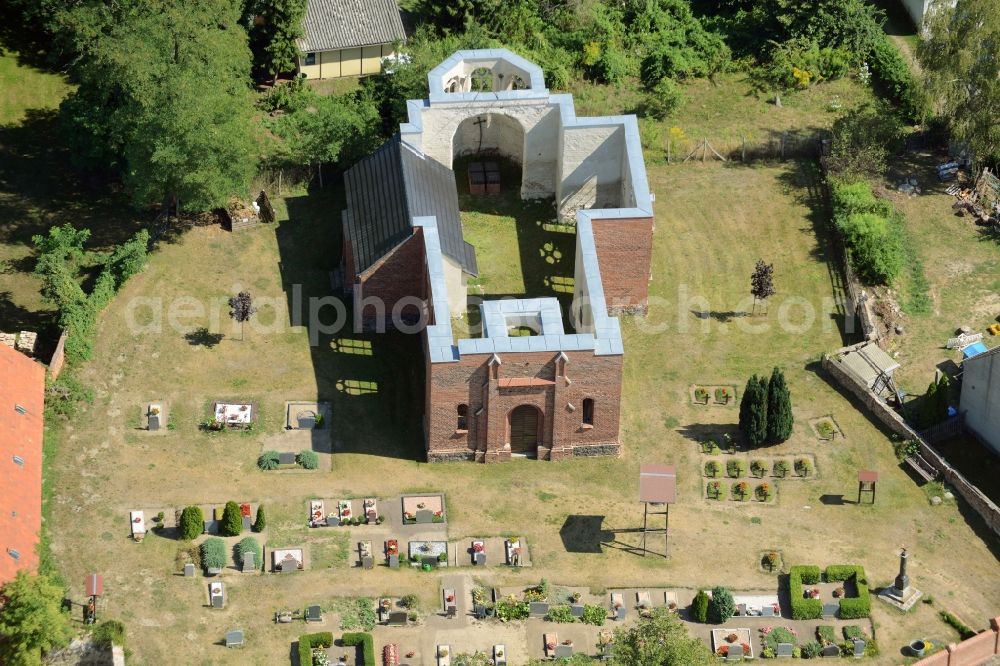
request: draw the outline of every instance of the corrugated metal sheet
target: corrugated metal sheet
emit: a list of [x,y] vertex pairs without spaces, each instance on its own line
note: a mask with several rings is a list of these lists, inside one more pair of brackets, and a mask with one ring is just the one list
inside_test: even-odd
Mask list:
[[405,34],[398,6],[396,0],[309,0],[303,23],[303,37],[296,41],[301,52],[324,51],[384,44],[405,40]]
[[357,273],[364,272],[412,233],[412,218],[419,216],[436,216],[442,252],[457,262],[467,273],[478,274],[474,248],[464,241],[459,213],[456,183],[451,170],[403,145],[397,135],[345,173],[348,212],[345,219]]

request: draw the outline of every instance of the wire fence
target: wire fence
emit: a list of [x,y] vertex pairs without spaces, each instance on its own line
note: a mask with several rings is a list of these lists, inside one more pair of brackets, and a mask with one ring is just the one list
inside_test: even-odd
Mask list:
[[705,137],[695,138],[670,136],[663,143],[664,154],[668,163],[720,160],[745,162],[762,161],[773,161],[803,158],[817,158],[829,152],[829,133],[821,130],[807,130],[771,131],[763,138],[742,134],[734,137],[716,138]]

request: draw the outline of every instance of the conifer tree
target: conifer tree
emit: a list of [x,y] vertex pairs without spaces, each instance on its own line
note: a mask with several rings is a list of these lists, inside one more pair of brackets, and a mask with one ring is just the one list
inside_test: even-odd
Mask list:
[[252,527],[253,531],[259,533],[263,531],[266,527],[266,519],[263,505],[260,505],[257,510],[256,515],[255,521]]
[[775,367],[772,372],[768,385],[767,420],[767,439],[772,443],[784,442],[791,436],[793,424],[793,416],[789,390],[783,374],[779,368]]
[[766,380],[755,375],[748,380],[740,406],[740,428],[748,442],[752,446],[758,446],[766,441],[768,433],[767,426],[768,396],[768,388]]

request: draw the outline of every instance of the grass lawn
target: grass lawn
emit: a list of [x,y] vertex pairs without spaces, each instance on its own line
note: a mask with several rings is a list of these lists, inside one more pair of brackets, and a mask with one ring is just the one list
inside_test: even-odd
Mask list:
[[[534,569],[516,572],[490,568],[479,574],[492,584],[534,584],[542,576],[558,585],[592,586],[661,584],[682,587],[724,584],[740,589],[774,589],[775,577],[759,572],[759,553],[779,548],[787,564],[855,562],[864,565],[874,585],[887,584],[896,573],[898,545],[910,547],[913,583],[978,629],[995,611],[995,542],[984,542],[955,503],[934,507],[896,462],[886,436],[815,371],[820,354],[843,343],[836,274],[828,264],[826,215],[816,200],[814,168],[807,164],[750,167],[728,164],[668,166],[652,155],[648,178],[657,197],[650,316],[623,320],[626,351],[620,459],[573,460],[558,464],[521,460],[501,465],[425,464],[421,461],[422,361],[419,339],[397,335],[361,336],[334,325],[334,307],[323,309],[327,331],[298,324],[306,298],[329,294],[328,274],[339,258],[340,187],[294,192],[276,200],[277,223],[234,235],[213,227],[192,228],[161,247],[102,315],[94,359],[76,371],[95,392],[95,401],[69,422],[54,421],[45,477],[53,495],[47,527],[54,559],[78,602],[85,573],[104,573],[108,616],[124,620],[135,662],[240,663],[284,663],[303,625],[275,625],[272,611],[317,602],[332,608],[334,598],[416,593],[426,608],[436,607],[440,576],[401,571],[342,569],[363,529],[311,531],[304,527],[306,500],[319,496],[381,497],[386,512],[399,492],[445,491],[451,539],[517,533],[528,542]],[[56,142],[52,113],[40,113],[0,127],[0,206],[3,260],[15,262],[0,288],[26,316],[42,312],[31,278],[29,236],[63,220],[94,227],[96,246],[109,244],[133,231],[136,217],[112,198],[82,190],[65,174],[65,154]],[[767,455],[810,453],[817,463],[815,479],[780,482],[771,504],[705,501],[697,439],[734,427],[736,408],[693,406],[688,397],[692,384],[743,386],[749,373],[767,373],[776,364],[786,371],[795,408],[794,436]],[[221,612],[205,609],[205,579],[178,577],[174,557],[183,544],[153,533],[140,545],[128,540],[127,510],[231,500],[262,502],[268,507],[270,545],[305,543],[319,569],[291,577],[226,575],[230,604]],[[661,124],[712,137],[831,122],[827,98],[842,84],[844,97],[862,94],[849,81],[792,95],[781,110],[748,97],[735,75],[714,84],[693,83],[682,115]],[[332,403],[330,471],[264,474],[254,468],[257,455],[282,436],[284,402],[319,399]],[[547,240],[522,233],[516,208],[468,217],[470,239],[490,234],[494,214],[510,254],[484,272],[486,293],[523,293],[539,275],[573,275],[535,262]],[[679,501],[671,512],[671,560],[633,555],[642,508],[636,501],[638,466],[645,462],[671,462],[678,467]],[[898,663],[898,647],[915,635],[955,637],[925,609],[904,618],[875,606],[884,664]],[[215,399],[254,401],[260,425],[250,434],[208,435],[197,426]],[[777,294],[766,317],[746,317],[749,274],[758,256],[775,263]],[[635,94],[596,87],[581,91],[580,114],[629,109]],[[228,319],[225,298],[246,287],[260,307],[243,340]],[[172,427],[156,435],[137,430],[137,412],[152,399],[165,401]],[[859,466],[882,471],[875,507],[850,505]],[[847,438],[820,444],[810,431],[809,418],[833,414]],[[217,645],[226,629],[245,628],[249,643],[241,653]]]
[[[97,402],[64,429],[63,444],[51,465],[60,477],[51,524],[54,556],[70,585],[95,568],[108,576],[109,616],[123,617],[130,628],[130,645],[140,662],[163,660],[181,640],[192,662],[240,660],[212,645],[234,621],[253,633],[253,655],[263,660],[282,660],[298,629],[273,626],[270,611],[312,600],[409,591],[433,599],[438,577],[402,572],[307,573],[286,584],[277,577],[232,580],[231,611],[224,617],[203,610],[201,583],[171,576],[177,543],[155,536],[139,546],[125,540],[127,509],[240,499],[271,505],[269,533],[273,543],[306,543],[321,566],[343,566],[343,536],[335,530],[316,535],[304,528],[301,515],[309,496],[391,496],[426,488],[447,492],[451,538],[516,533],[527,538],[535,568],[518,574],[488,569],[483,575],[493,581],[532,582],[543,576],[560,584],[602,587],[656,580],[679,587],[725,583],[743,589],[774,586],[773,578],[758,572],[758,552],[780,547],[787,562],[860,562],[876,584],[892,581],[900,542],[919,555],[911,566],[913,580],[952,610],[978,626],[992,611],[993,592],[961,581],[989,580],[994,558],[954,505],[935,507],[895,462],[888,440],[814,370],[820,353],[843,343],[825,249],[826,230],[810,203],[811,167],[792,163],[780,167],[678,166],[651,169],[651,184],[658,195],[651,314],[646,320],[625,319],[626,357],[621,459],[576,460],[556,465],[523,460],[494,466],[467,464],[420,464],[420,346],[411,337],[329,334],[310,348],[307,329],[286,325],[290,285],[301,282],[305,295],[324,293],[326,273],[338,256],[328,212],[342,204],[337,188],[297,194],[278,201],[279,224],[235,235],[213,228],[195,228],[154,255],[147,271],[130,282],[103,316],[96,358],[82,369],[85,381],[97,388]],[[817,459],[818,479],[778,482],[778,500],[766,505],[702,500],[698,437],[733,427],[736,409],[691,406],[687,389],[695,383],[742,385],[751,372],[768,372],[774,364],[786,369],[796,411],[795,435],[767,455],[809,452]],[[254,468],[255,457],[280,433],[283,401],[316,398],[332,401],[335,447],[330,472],[263,475]],[[640,462],[671,462],[679,468],[680,501],[671,514],[671,560],[632,555],[641,508],[633,499]],[[184,317],[176,331],[168,323],[169,303],[185,295],[209,303],[245,286],[260,300],[258,321],[240,342],[224,313]],[[196,428],[210,401],[222,397],[252,400],[259,406],[263,424],[254,434],[209,436]],[[771,328],[766,334],[743,331],[748,275],[758,255],[775,263],[778,292],[769,314],[750,323]],[[154,397],[167,401],[175,429],[152,437],[128,426],[135,408]],[[874,467],[883,473],[876,507],[850,506],[857,467]],[[821,445],[809,430],[808,419],[832,413],[848,437]],[[151,324],[156,318],[140,312],[152,298],[163,298],[163,331],[130,334],[126,317]],[[877,607],[882,640],[902,640],[909,627]],[[225,336],[214,346],[192,343],[185,333],[203,327]],[[796,330],[778,325],[784,298],[795,298],[784,314]],[[364,346],[371,341],[372,355],[342,352]],[[808,306],[814,311],[814,323],[802,330]],[[352,380],[374,388],[350,391]]]

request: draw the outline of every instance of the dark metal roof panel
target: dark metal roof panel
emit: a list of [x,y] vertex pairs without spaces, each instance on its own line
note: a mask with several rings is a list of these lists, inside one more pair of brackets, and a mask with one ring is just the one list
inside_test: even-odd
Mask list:
[[309,0],[303,23],[303,37],[297,40],[297,45],[301,52],[325,51],[390,43],[406,39],[397,0]]
[[355,270],[361,274],[412,233],[411,222],[407,206],[405,189],[400,166],[398,137],[386,143],[346,172],[344,176],[349,214],[346,218],[355,262]]

